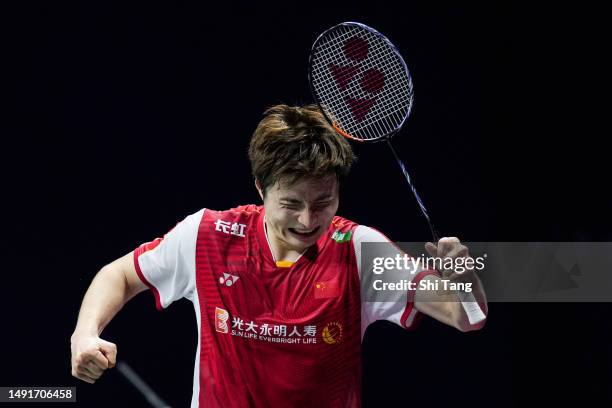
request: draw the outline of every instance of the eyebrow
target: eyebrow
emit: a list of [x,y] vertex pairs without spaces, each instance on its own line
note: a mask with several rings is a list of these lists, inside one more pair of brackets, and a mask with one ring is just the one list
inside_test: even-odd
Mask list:
[[[332,199],[333,197],[332,195],[328,193],[324,193],[315,199],[314,201],[321,201],[329,199]],[[300,200],[295,198],[287,197],[281,197],[280,200],[292,203],[299,203],[302,201]]]

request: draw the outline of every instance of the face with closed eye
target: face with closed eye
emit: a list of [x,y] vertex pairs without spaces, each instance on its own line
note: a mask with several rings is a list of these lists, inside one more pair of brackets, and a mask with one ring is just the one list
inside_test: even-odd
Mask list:
[[256,185],[264,202],[268,238],[272,246],[277,248],[277,252],[284,253],[291,251],[302,252],[315,243],[328,228],[338,208],[339,200],[339,184],[335,173],[321,178],[308,178],[298,179],[294,184],[290,185],[281,181],[267,188],[265,197],[258,184]]

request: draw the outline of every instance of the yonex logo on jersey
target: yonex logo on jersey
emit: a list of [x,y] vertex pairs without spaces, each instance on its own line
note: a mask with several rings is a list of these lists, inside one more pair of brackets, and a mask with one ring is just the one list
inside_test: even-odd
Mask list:
[[342,243],[349,242],[352,234],[352,232],[350,231],[343,233],[342,234],[339,230],[335,230],[331,237],[331,239],[332,239],[338,243]]
[[216,307],[215,310],[215,328],[217,332],[223,333],[227,333],[229,332],[229,328],[227,322],[229,318],[229,313],[224,309]]
[[228,273],[223,273],[224,276],[219,278],[220,285],[221,284],[229,287],[233,285],[239,278],[238,276],[232,275]]
[[342,339],[343,329],[342,331],[342,326],[338,321],[327,324],[323,329],[322,332],[322,338],[326,343],[331,345],[339,343]]
[[223,233],[227,234],[241,237],[245,237],[244,233],[245,227],[246,229],[246,224],[234,223],[230,223],[229,221],[225,221],[220,219],[217,219],[214,224],[215,224],[215,231],[223,232]]

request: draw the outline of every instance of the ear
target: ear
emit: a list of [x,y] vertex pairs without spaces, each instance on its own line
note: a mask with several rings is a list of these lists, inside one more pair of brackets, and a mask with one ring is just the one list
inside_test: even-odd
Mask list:
[[262,187],[261,189],[261,185],[259,181],[259,180],[256,179],[255,182],[255,186],[263,202],[264,197]]

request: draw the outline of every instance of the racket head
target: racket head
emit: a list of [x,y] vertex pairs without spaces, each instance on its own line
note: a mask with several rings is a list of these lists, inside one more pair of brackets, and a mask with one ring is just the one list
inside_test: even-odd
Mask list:
[[388,139],[400,130],[411,112],[414,98],[412,81],[407,65],[394,45],[381,33],[363,24],[355,22],[344,22],[330,28],[321,34],[313,44],[309,60],[309,82],[313,96],[324,114],[337,132],[350,139],[361,142],[375,142]]

